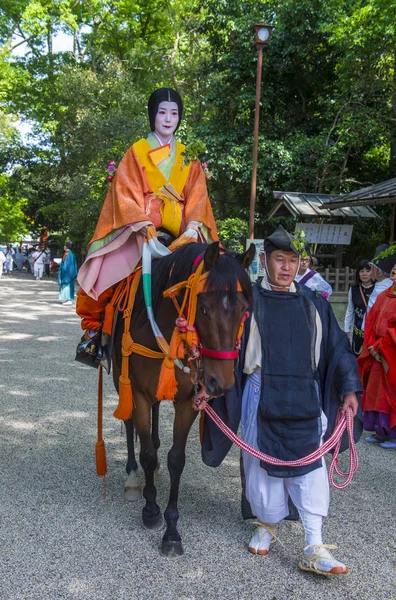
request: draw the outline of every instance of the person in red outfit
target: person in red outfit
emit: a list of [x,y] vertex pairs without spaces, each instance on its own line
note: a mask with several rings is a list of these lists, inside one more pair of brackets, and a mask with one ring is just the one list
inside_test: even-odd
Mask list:
[[381,259],[393,262],[393,267],[390,271],[391,286],[380,294],[367,316],[365,328],[363,350],[358,360],[359,372],[363,382],[364,392],[362,399],[364,429],[376,432],[366,440],[380,445],[384,448],[396,448],[396,245],[390,247],[385,251],[386,255]]

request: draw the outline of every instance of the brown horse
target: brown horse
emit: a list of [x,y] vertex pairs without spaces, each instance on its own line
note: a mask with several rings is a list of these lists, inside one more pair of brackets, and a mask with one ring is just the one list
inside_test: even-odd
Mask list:
[[[195,325],[202,348],[225,352],[235,350],[241,321],[251,301],[251,284],[245,269],[249,266],[254,256],[254,245],[246,253],[236,257],[219,251],[218,242],[211,245],[192,243],[178,249],[170,255],[153,261],[152,272],[153,306],[157,323],[165,338],[169,343],[178,315],[172,299],[163,297],[163,291],[180,282],[187,280],[200,258],[204,261],[204,272],[209,271],[204,290],[198,297]],[[156,392],[162,361],[133,354],[129,358],[129,376],[132,384],[134,403],[132,418],[126,422],[128,443],[128,458],[127,471],[137,469],[133,446],[133,427],[140,438],[140,462],[146,479],[143,494],[146,502],[142,512],[143,524],[150,529],[159,529],[163,522],[160,508],[156,502],[156,489],[154,483],[154,473],[157,466],[157,450],[159,446],[158,427],[158,406]],[[165,512],[166,530],[162,540],[161,552],[167,556],[177,556],[183,554],[181,538],[177,530],[179,514],[177,505],[180,479],[185,463],[185,448],[188,435],[197,413],[193,406],[194,387],[190,375],[176,368],[178,387],[174,404],[175,414],[173,432],[173,444],[168,454],[168,468],[170,476],[170,492],[168,504]],[[208,394],[215,396],[222,395],[234,385],[234,359],[220,359],[202,355],[202,382]],[[132,315],[130,331],[134,341],[153,350],[159,350],[146,315],[142,285],[140,281]],[[113,377],[117,389],[121,366],[122,319],[119,319],[116,330],[113,358]],[[151,416],[153,410],[153,430],[151,430]]]

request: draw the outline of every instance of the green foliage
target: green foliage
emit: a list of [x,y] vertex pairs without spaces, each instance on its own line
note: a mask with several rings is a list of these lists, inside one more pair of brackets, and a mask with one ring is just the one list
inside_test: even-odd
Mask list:
[[[266,219],[275,190],[342,193],[393,177],[396,169],[396,7],[387,0],[335,0],[326,3],[315,0],[187,0],[131,0],[76,2],[69,0],[3,0],[0,12],[0,169],[7,174],[7,198],[26,199],[23,209],[33,230],[39,231],[44,225],[70,238],[82,248],[90,239],[106,193],[105,170],[109,159],[118,162],[130,144],[147,132],[146,102],[155,86],[168,85],[178,90],[185,100],[185,119],[179,131],[180,140],[187,143],[186,161],[197,157],[208,162],[213,178],[208,185],[223,244],[233,249],[243,248],[248,217],[251,175],[257,51],[252,44],[251,25],[262,20],[276,26],[264,57],[260,120],[256,226],[256,236],[266,235],[280,220],[290,232],[295,229],[293,219]],[[389,207],[382,207],[380,221],[354,220],[354,248],[347,249],[347,261],[366,253],[388,237]],[[34,141],[22,144],[14,126],[16,117],[34,123]],[[53,38],[60,30],[73,36],[73,52],[53,52]],[[24,56],[16,56],[11,49],[25,48]]]
[[246,221],[239,218],[228,218],[223,220],[217,220],[217,223],[219,238],[226,250],[242,253],[245,248],[245,242],[248,236],[248,226]]
[[26,218],[23,210],[27,202],[22,198],[15,198],[12,193],[12,186],[10,186],[10,177],[3,173],[0,177],[0,243],[6,243],[18,241],[28,232]]

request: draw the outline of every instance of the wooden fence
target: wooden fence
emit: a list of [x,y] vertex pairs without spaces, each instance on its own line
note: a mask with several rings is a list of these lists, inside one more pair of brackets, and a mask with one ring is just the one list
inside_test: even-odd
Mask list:
[[355,283],[356,271],[355,269],[351,269],[348,267],[343,268],[334,268],[318,269],[318,271],[332,287],[334,292],[348,292],[350,286]]

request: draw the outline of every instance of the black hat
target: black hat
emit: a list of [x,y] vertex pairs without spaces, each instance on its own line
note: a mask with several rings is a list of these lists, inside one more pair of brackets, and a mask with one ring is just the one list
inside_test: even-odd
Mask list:
[[69,249],[71,249],[73,245],[74,244],[70,241],[67,241],[65,244],[65,246]]
[[277,229],[269,236],[264,240],[264,250],[267,255],[276,250],[281,250],[289,252],[293,252],[298,255],[300,255],[302,251],[297,250],[294,244],[296,240],[294,236],[288,233],[280,224]]
[[183,115],[183,104],[182,100],[180,96],[177,92],[170,88],[164,88],[159,88],[152,93],[149,99],[148,104],[148,113],[151,131],[155,131],[155,121],[158,110],[158,107],[161,102],[174,102],[177,104],[179,112],[179,119],[178,124],[175,131],[178,129]]
[[392,269],[396,263],[396,245],[389,246],[388,244],[384,244],[376,248],[375,254],[375,258],[373,259],[372,263],[384,273],[389,275]]

